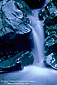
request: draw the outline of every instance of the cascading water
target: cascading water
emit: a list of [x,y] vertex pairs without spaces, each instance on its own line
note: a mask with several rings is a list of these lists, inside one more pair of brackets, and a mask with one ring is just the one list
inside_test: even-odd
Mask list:
[[[44,47],[43,47],[43,44],[44,44],[44,32],[43,32],[43,25],[42,22],[40,22],[40,20],[38,20],[38,18],[35,18],[34,16],[30,16],[30,19],[31,19],[31,24],[33,25],[31,27],[32,28],[32,33],[33,33],[33,40],[34,40],[34,48],[33,48],[32,53],[34,55],[34,58],[35,58],[34,65],[38,64],[42,66],[43,65],[43,58],[44,58],[44,49],[43,49]],[[33,26],[33,27],[32,27]]]
[[[18,71],[10,73],[4,74],[0,74],[0,79],[4,80],[2,81],[4,82],[0,82],[0,85],[8,85],[8,81],[10,85],[11,82],[13,84],[14,82],[14,85],[18,85],[16,84],[21,85],[28,85],[26,84],[31,85],[57,85],[57,71],[54,70],[46,67],[44,68],[42,68],[43,67],[43,63],[42,62],[44,58],[44,52],[43,54],[44,49],[43,51],[44,47],[43,48],[44,39],[43,24],[38,20],[39,19],[35,16],[38,15],[38,9],[34,10],[33,9],[33,13],[37,14],[36,15],[32,17],[33,16],[29,16],[29,17],[31,20],[32,27],[31,25],[34,40],[34,49],[32,51],[33,56],[34,54],[35,59],[34,64],[30,66],[24,67],[25,68],[21,71]],[[50,0],[46,0],[48,1]],[[40,66],[42,65],[42,67]]]
[[[32,55],[33,54],[35,59],[34,64],[34,65],[38,64],[38,66],[44,66],[43,60],[44,58],[44,35],[43,22],[41,22],[38,18],[38,14],[40,9],[35,9],[37,10],[32,10],[33,16],[29,16],[29,17],[31,21],[32,27],[31,26],[32,30],[34,43],[34,47],[32,51]],[[46,0],[45,4],[43,5],[45,5],[51,0]]]
[[43,48],[44,39],[44,35],[42,25],[40,22],[41,21],[36,21],[35,19],[35,25],[36,23],[35,27],[36,28],[32,30],[33,34],[34,42],[34,48],[32,52],[35,57],[35,62],[41,63],[41,61],[42,61],[44,57]]

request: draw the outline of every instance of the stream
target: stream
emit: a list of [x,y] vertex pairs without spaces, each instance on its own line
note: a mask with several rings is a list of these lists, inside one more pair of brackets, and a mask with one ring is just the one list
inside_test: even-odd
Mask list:
[[[31,22],[33,26],[34,27],[30,27],[34,30],[32,30],[34,42],[34,50],[33,48],[32,53],[34,56],[35,60],[33,64],[33,65],[28,66],[24,67],[24,69],[20,71],[11,72],[11,73],[0,74],[0,85],[57,85],[57,71],[51,68],[46,67],[43,62],[44,56],[44,51],[43,47],[44,41],[44,33],[43,26],[43,22],[39,21],[38,17],[38,13],[40,9],[39,9],[32,10],[32,14],[33,12],[34,14],[33,18],[32,16],[30,16]],[[45,4],[48,3],[49,0],[46,0]],[[34,28],[36,29],[33,29]]]

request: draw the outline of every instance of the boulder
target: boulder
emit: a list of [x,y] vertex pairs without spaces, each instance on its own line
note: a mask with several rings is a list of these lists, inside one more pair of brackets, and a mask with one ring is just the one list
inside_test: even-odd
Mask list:
[[[11,0],[13,1],[9,0],[11,1],[7,0],[4,0],[1,6],[0,13],[1,11],[0,16],[0,48],[1,46],[0,52],[1,50],[0,55],[2,56],[10,54],[10,52],[13,53],[15,51],[19,51],[19,52],[23,50],[27,51],[25,50],[31,50],[33,47],[33,36],[32,38],[33,34],[32,36],[32,30],[29,26],[28,24],[30,24],[30,21],[27,15],[30,14],[31,14],[31,12],[29,8],[22,0],[18,1]],[[26,6],[26,10],[25,8]],[[27,10],[29,11],[26,11]]]
[[34,58],[32,54],[30,54],[32,53],[28,51],[24,53],[24,55],[23,53],[19,59],[18,57],[18,62],[20,62],[21,66],[25,66],[33,64],[34,60]]
[[51,54],[45,57],[44,62],[47,66],[51,66],[53,69],[57,70],[57,54],[53,53],[51,53]]
[[14,55],[8,55],[8,59],[7,59],[3,61],[0,60],[0,71],[7,72],[9,72],[17,70],[22,70],[24,66],[30,65],[33,64],[34,58],[32,54],[30,53],[32,52],[27,51],[25,52],[21,52]]
[[[50,0],[50,2],[42,10],[41,9],[38,16],[40,20],[45,20],[47,17],[49,17],[49,15],[51,15],[52,13],[54,13],[55,10],[57,10],[57,7],[55,6],[55,2],[53,2],[53,0]],[[55,0],[54,1],[55,1]]]
[[[21,53],[22,54],[29,50],[30,51],[31,51],[34,45],[33,41],[33,37],[32,30],[30,26],[30,21],[28,17],[28,15],[31,15],[32,13],[30,9],[24,1],[20,0],[4,0],[0,1],[1,6],[0,4],[0,69],[5,70],[3,71],[9,70],[7,71],[12,71],[16,69],[19,70],[17,69],[21,69],[21,65],[20,63],[18,64],[15,60],[14,58],[16,57],[17,60],[17,56],[14,55],[20,55],[17,53]],[[13,61],[13,58],[15,62],[10,62],[12,61],[11,60]],[[16,68],[18,67],[19,64],[20,66],[20,68]],[[30,61],[32,64],[33,59],[32,61]],[[27,57],[29,56],[31,55],[27,55]],[[25,54],[24,55],[25,57]],[[6,66],[3,66],[4,65]]]
[[[43,29],[44,27],[44,32],[45,38],[44,47],[45,51],[44,51],[46,58],[45,56],[45,60],[44,60],[46,65],[50,65],[52,68],[57,69],[57,65],[56,67],[57,63],[57,49],[56,51],[57,47],[57,8],[55,4],[56,3],[57,5],[56,0],[52,0],[44,7],[45,8],[41,10],[39,14],[39,19],[43,20],[44,24]],[[54,63],[53,61],[54,58]],[[49,63],[48,61],[49,59]]]

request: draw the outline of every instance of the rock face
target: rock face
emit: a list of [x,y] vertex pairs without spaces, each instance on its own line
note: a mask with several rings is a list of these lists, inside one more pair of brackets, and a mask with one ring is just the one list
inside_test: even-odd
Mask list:
[[[52,68],[57,69],[57,49],[56,51],[57,47],[57,4],[56,0],[52,0],[46,5],[48,6],[44,6],[46,7],[42,10],[41,11],[39,14],[39,18],[42,20],[44,20],[44,26],[45,40],[45,44],[44,42],[45,50],[45,56],[46,54],[45,63],[48,63],[46,64],[51,65],[51,67],[54,67]],[[48,61],[47,60],[49,60],[49,64]],[[51,56],[51,60],[50,58]]]
[[18,53],[24,51],[25,52],[29,50],[32,50],[33,46],[33,39],[32,30],[29,25],[30,23],[30,21],[27,15],[31,14],[31,12],[30,8],[25,4],[26,3],[21,0],[15,0],[17,1],[13,0],[3,0],[1,1],[0,2],[0,49],[1,47],[0,52],[0,61],[3,61],[9,58],[10,57],[12,57]]
[[30,8],[32,8],[32,9],[41,7],[45,1],[46,0],[22,0],[25,1]]
[[40,20],[47,19],[45,18],[50,16],[49,15],[53,14],[57,8],[57,6],[55,4],[54,0],[50,0],[50,2],[40,11],[39,15],[38,15]]
[[[11,55],[7,56],[10,58],[7,58],[9,59],[2,61],[4,62],[0,61],[0,70],[4,71],[5,72],[9,72],[17,70],[20,70],[25,66],[32,64],[34,60],[34,58],[30,52],[28,51],[26,52],[17,53],[15,56],[14,54],[13,58]],[[11,56],[11,57],[10,57],[9,56]]]

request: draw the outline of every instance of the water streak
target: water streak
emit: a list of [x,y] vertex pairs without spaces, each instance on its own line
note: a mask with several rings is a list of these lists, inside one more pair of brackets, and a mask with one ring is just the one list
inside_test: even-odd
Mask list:
[[32,51],[33,56],[34,54],[35,59],[34,64],[38,63],[38,64],[42,62],[44,58],[44,52],[43,54],[44,49],[43,51],[44,38],[43,26],[41,22],[36,18],[34,16],[30,16],[32,27],[31,25],[33,35],[34,43],[34,47]]

